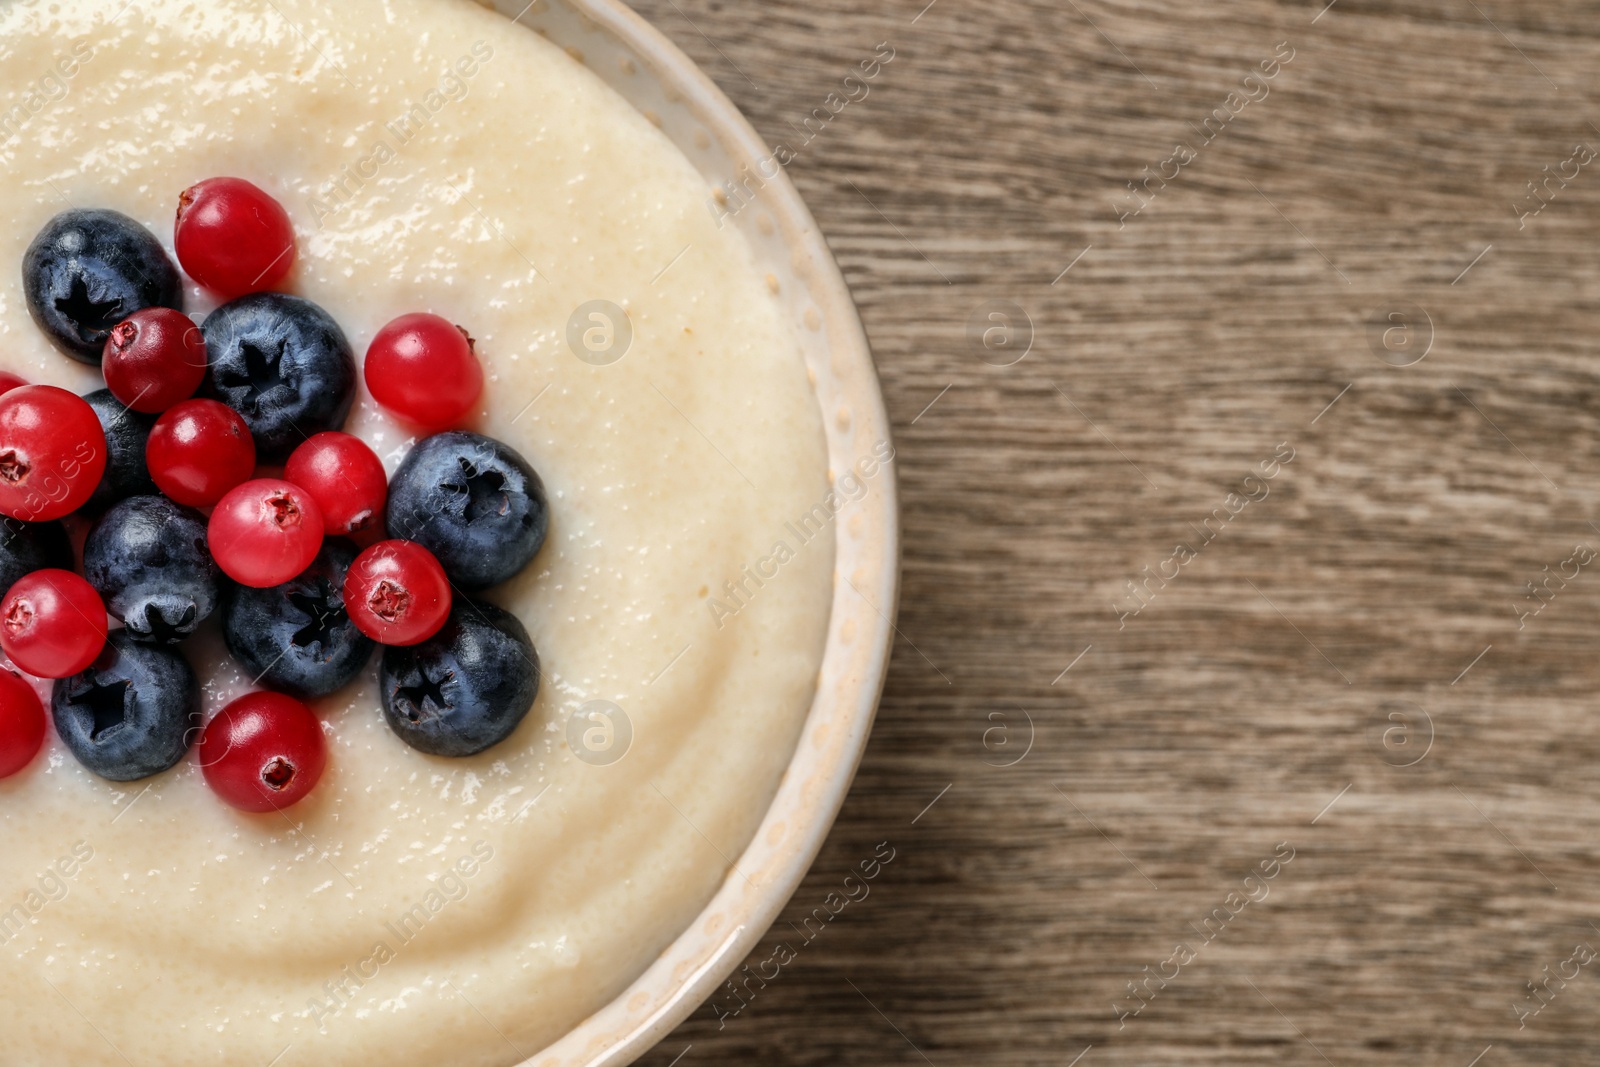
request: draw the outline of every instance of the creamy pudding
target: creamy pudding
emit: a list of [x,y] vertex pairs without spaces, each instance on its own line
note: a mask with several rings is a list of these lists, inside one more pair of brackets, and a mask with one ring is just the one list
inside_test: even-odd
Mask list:
[[[794,748],[821,662],[832,590],[833,538],[789,533],[830,496],[822,423],[794,337],[739,234],[706,211],[707,185],[664,136],[567,52],[468,0],[132,0],[21,0],[0,11],[0,261],[17,265],[39,227],[69,204],[121,210],[170,243],[176,193],[208,175],[240,175],[267,189],[289,209],[299,237],[299,263],[286,286],[329,310],[361,353],[381,325],[406,312],[430,310],[470,329],[487,376],[482,409],[468,426],[514,445],[540,472],[550,495],[550,538],[530,568],[489,595],[527,625],[545,672],[536,706],[509,741],[470,759],[429,758],[393,736],[379,708],[374,669],[317,707],[329,736],[329,771],[310,797],[284,814],[242,815],[208,793],[192,755],[173,770],[128,787],[92,777],[52,738],[30,768],[0,783],[0,1024],[6,1064],[508,1064],[529,1057],[621,991],[704,907],[755,830]],[[101,385],[96,372],[58,353],[30,321],[16,266],[0,272],[0,369],[83,393]],[[210,627],[182,647],[203,680],[208,714],[251,686]],[[371,444],[392,472],[414,442],[362,393],[346,428]],[[215,303],[186,281],[186,310],[198,317]]]

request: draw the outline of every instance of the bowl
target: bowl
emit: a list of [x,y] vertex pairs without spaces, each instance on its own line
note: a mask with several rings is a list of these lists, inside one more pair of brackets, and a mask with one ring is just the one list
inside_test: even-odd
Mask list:
[[[870,490],[839,516],[831,618],[814,700],[776,795],[748,847],[733,863],[746,877],[726,877],[707,907],[627,989],[556,1042],[525,1061],[526,1067],[619,1067],[636,1059],[691,1013],[747,956],[800,884],[842,805],[866,743],[884,680],[894,628],[898,579],[898,522],[893,465],[889,463],[873,478]],[[612,0],[478,0],[565,49],[660,128],[707,180],[707,210],[746,235],[756,261],[791,316],[824,418],[831,478],[893,442],[876,373],[858,313],[817,225],[765,142],[695,63],[631,10]],[[718,189],[738,182],[733,198]]]

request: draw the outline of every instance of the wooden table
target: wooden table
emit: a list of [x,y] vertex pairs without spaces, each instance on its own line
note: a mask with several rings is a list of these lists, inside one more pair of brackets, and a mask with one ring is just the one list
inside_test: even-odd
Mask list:
[[[905,543],[901,631],[877,727],[856,785],[818,864],[751,962],[790,944],[796,956],[734,1016],[703,1008],[644,1062],[695,1064],[1407,1064],[1592,1064],[1600,978],[1600,897],[1593,843],[1599,833],[1600,375],[1593,338],[1600,279],[1600,31],[1591,5],[1499,0],[1178,3],[1021,0],[906,2],[642,0],[639,8],[705,66],[771,140],[787,140],[886,41],[895,55],[789,166],[837,253],[871,334],[898,437]],[[895,859],[808,943],[798,928],[883,841]]]

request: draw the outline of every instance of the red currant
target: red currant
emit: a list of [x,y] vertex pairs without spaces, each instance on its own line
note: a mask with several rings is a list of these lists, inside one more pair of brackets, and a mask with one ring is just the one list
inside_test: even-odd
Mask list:
[[326,431],[314,435],[298,446],[288,459],[284,474],[287,480],[306,489],[316,501],[322,512],[327,532],[331,535],[352,534],[372,528],[380,523],[387,495],[387,477],[381,461],[365,443],[351,435],[335,431]]
[[293,226],[285,210],[273,197],[246,180],[219,176],[202,181],[181,193],[175,227],[175,248],[182,267],[198,282],[227,301],[252,292],[272,289],[287,276],[294,263],[296,254]]
[[44,569],[28,574],[13,584],[0,604],[0,646],[17,666],[38,678],[66,678],[87,668],[104,648],[107,632],[107,616],[101,597],[85,578],[65,569]]
[[45,714],[38,694],[28,682],[12,671],[0,669],[0,780],[13,775],[28,765],[41,749],[46,731]]
[[315,500],[303,488],[281,479],[264,478],[244,482],[223,495],[209,519],[208,544],[217,565],[236,582],[255,588],[267,588],[284,583],[309,567],[320,548],[324,537],[324,521]]
[[83,505],[94,491],[104,473],[107,457],[105,436],[93,409],[78,395],[49,385],[30,385],[13,389],[0,396],[0,514],[26,521],[45,521],[63,517]]
[[0,396],[11,390],[28,384],[25,380],[18,376],[8,372],[0,371]]
[[201,330],[188,316],[166,307],[152,307],[138,311],[110,330],[102,355],[102,369],[107,386],[118,400],[134,411],[151,414],[160,413],[193,395],[203,380],[207,365],[207,350]]
[[476,405],[483,386],[483,373],[467,331],[436,315],[416,312],[395,319],[380,330],[369,347],[363,368],[367,388],[378,403],[409,423],[428,430],[446,429],[460,420]]
[[440,562],[424,546],[405,540],[387,540],[368,547],[357,556],[347,572],[343,589],[344,606],[353,624],[365,635],[381,643],[396,646],[415,645],[435,635],[442,628],[450,612],[452,598],[450,585]]
[[228,804],[243,811],[261,813],[287,808],[304,798],[318,783],[326,767],[326,741],[320,722],[306,704],[277,692],[261,691],[243,695],[224,706],[202,731],[197,750],[202,773],[211,789]]
[[249,479],[254,471],[256,456],[255,445],[245,422],[237,412],[216,400],[194,399],[179,403],[162,414],[152,428],[147,441],[145,459],[150,476],[162,492],[177,503],[193,507],[215,506],[225,493]]

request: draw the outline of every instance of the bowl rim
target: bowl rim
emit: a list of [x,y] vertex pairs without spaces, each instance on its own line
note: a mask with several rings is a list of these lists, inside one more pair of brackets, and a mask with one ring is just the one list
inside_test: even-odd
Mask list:
[[[703,1003],[760,941],[808,874],[844,802],[865,749],[885,681],[896,627],[900,568],[898,481],[892,462],[885,461],[867,539],[872,545],[852,574],[839,569],[848,535],[843,517],[834,522],[836,555],[835,592],[819,683],[803,729],[773,800],[746,848],[735,859],[713,898],[647,969],[614,998],[553,1043],[522,1062],[525,1067],[621,1067],[645,1053]],[[770,176],[762,168],[760,198],[820,314],[820,324],[807,317],[806,327],[825,331],[830,373],[848,389],[850,430],[856,440],[888,442],[893,457],[893,436],[865,329],[837,262],[783,166]],[[619,44],[655,79],[675,105],[684,105],[727,154],[735,172],[771,159],[774,152],[739,110],[701,68],[649,22],[618,0],[501,0],[483,0],[514,21],[560,6]],[[843,720],[844,730],[831,731],[826,744],[832,757],[804,783],[795,774],[832,702],[831,717]],[[751,869],[752,859],[778,830],[789,834],[781,854],[763,859],[761,890],[752,894],[734,872]],[[848,698],[833,701],[822,682],[829,663],[849,655],[857,665],[840,683]],[[827,428],[831,482],[846,429],[830,419],[819,383],[813,390]],[[857,597],[870,608],[841,623],[839,606],[843,597]],[[694,163],[694,157],[653,114],[645,113]],[[604,83],[620,91],[616,76],[591,67]],[[585,63],[574,43],[551,40]]]

